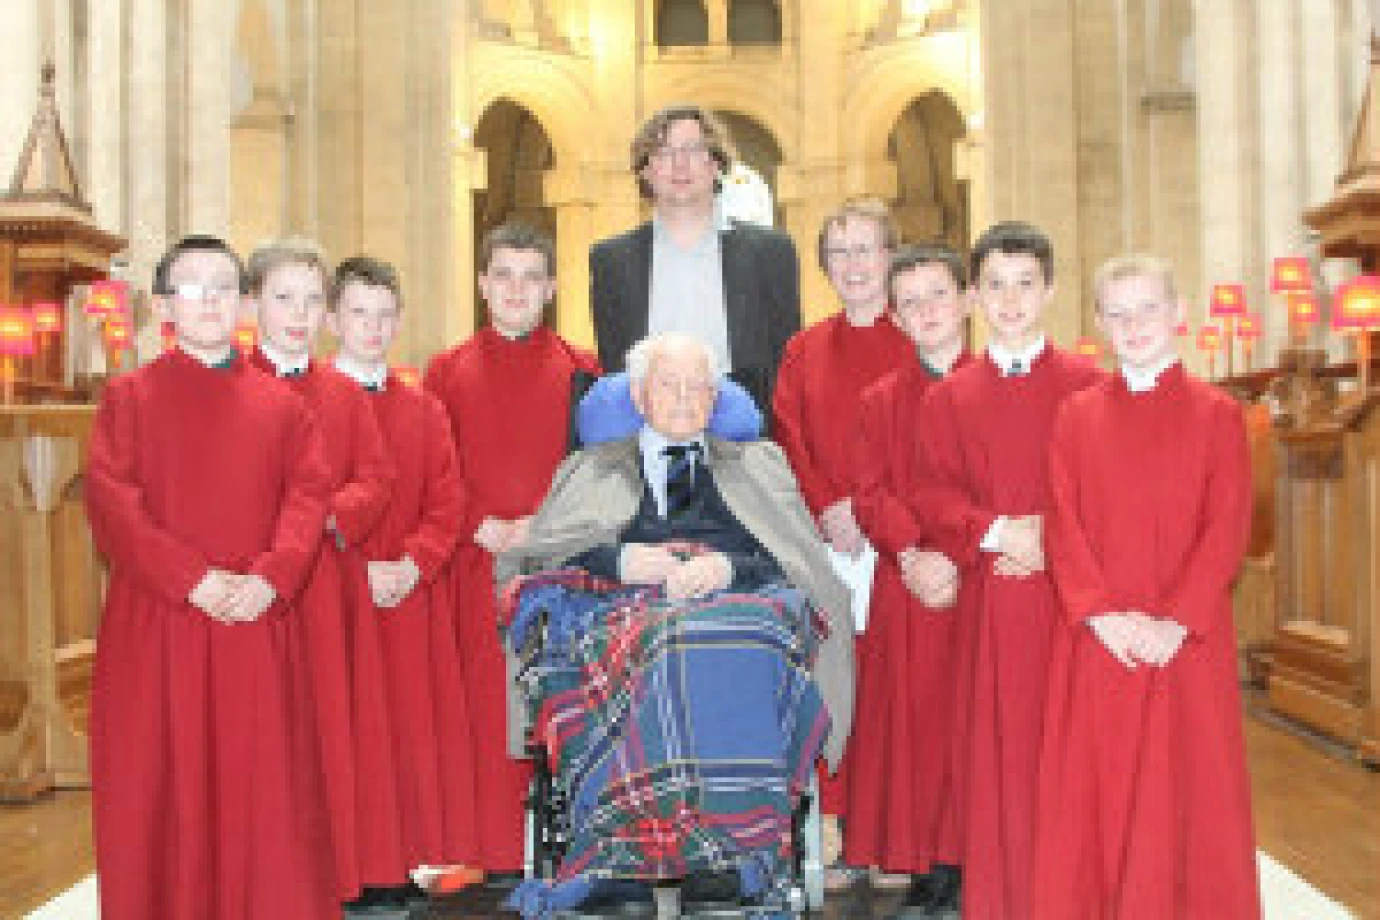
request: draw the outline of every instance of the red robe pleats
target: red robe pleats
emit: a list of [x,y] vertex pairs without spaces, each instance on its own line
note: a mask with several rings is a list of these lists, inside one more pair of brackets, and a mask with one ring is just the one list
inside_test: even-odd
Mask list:
[[[295,920],[338,916],[309,710],[299,683],[305,670],[299,592],[320,542],[329,478],[317,425],[301,399],[241,361],[227,369],[210,369],[181,353],[172,353],[107,385],[93,430],[85,484],[89,518],[97,545],[110,561],[110,581],[100,628],[92,695],[91,732],[93,806],[102,916],[110,920]],[[277,601],[255,623],[220,624],[186,602],[186,597],[210,567],[261,574],[276,589]]]
[[460,520],[459,541],[451,571],[455,638],[461,655],[471,732],[467,740],[470,762],[481,766],[474,778],[480,869],[510,873],[521,868],[523,851],[523,805],[530,776],[530,763],[510,758],[507,727],[508,679],[498,629],[492,556],[473,542],[473,533],[485,517],[512,519],[533,514],[548,489],[552,473],[567,453],[571,420],[571,375],[577,370],[598,372],[594,356],[573,348],[544,326],[520,340],[508,340],[486,326],[469,340],[435,358],[426,372],[425,388],[439,399],[449,416],[466,506]]
[[[1174,366],[1163,373],[1154,391],[1132,394],[1120,377],[1070,398],[1060,413],[1050,448],[1054,503],[1047,542],[1065,616],[1055,630],[1041,769],[1034,870],[1033,916],[1054,920],[1121,920],[1205,917],[1250,920],[1260,915],[1230,591],[1249,536],[1252,477],[1242,411],[1232,398]],[[1132,672],[1114,660],[1085,624],[1090,615],[1131,610],[1174,619],[1190,631],[1178,654],[1163,668],[1142,665]]]
[[[785,452],[809,509],[817,516],[825,508],[850,495],[859,403],[863,390],[890,372],[917,362],[914,344],[885,315],[869,326],[853,326],[841,312],[795,334],[786,345],[773,393],[771,434]],[[820,771],[821,807],[825,814],[845,814],[848,779],[855,758],[851,742],[838,769],[832,776]],[[872,658],[866,632],[855,639],[855,667],[859,684]]]
[[[373,613],[359,547],[383,516],[395,476],[367,396],[356,383],[329,366],[313,362],[303,375],[283,379],[308,402],[322,431],[331,484],[328,514],[335,522],[335,533],[328,533],[303,593],[310,697],[315,708],[323,782],[328,806],[341,900],[353,899],[364,884],[396,884],[389,854],[397,850],[397,841],[371,831],[370,822],[377,816],[398,812],[393,780],[399,768],[389,747],[370,741],[387,735],[389,725],[385,699],[371,688],[382,685],[384,668],[378,622]],[[256,352],[252,362],[268,374],[275,372],[267,358]]]
[[955,372],[931,390],[924,412],[929,429],[918,446],[926,480],[912,498],[916,511],[934,522],[937,546],[961,566],[963,585],[956,617],[957,673],[952,781],[964,876],[963,909],[965,920],[1022,920],[1030,915],[1030,885],[1036,785],[1051,648],[1059,615],[1052,583],[1046,571],[1021,580],[995,575],[992,554],[979,551],[983,536],[998,516],[1049,515],[1052,507],[1047,458],[1055,414],[1065,398],[1105,376],[1089,363],[1047,347],[1024,376],[1004,377],[988,357]]
[[[861,398],[853,490],[857,517],[879,554],[865,642],[859,642],[859,654],[867,656],[859,670],[846,809],[849,821],[845,841],[845,861],[850,865],[879,867],[887,871],[924,874],[935,860],[955,865],[960,859],[952,830],[950,781],[953,698],[955,686],[955,611],[925,608],[904,586],[896,556],[908,547],[931,548],[924,523],[907,504],[906,497],[918,489],[914,444],[930,435],[922,414],[925,395],[938,378],[918,360],[870,385]],[[954,369],[971,362],[967,354],[960,357]]]

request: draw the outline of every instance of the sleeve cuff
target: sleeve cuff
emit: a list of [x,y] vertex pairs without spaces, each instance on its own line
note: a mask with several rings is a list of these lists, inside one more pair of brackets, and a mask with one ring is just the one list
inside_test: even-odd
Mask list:
[[979,549],[984,552],[993,553],[999,552],[1001,534],[1006,520],[1006,517],[998,517],[988,528],[979,545]]

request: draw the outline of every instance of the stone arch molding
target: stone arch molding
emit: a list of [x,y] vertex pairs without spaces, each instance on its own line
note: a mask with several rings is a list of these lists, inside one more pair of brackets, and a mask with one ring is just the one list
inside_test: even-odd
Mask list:
[[543,57],[522,55],[486,58],[476,70],[471,85],[470,108],[472,130],[491,105],[505,99],[528,109],[539,122],[551,140],[557,170],[583,161],[587,140],[591,135],[589,124],[595,110],[594,100],[589,86],[575,74],[562,69]]
[[902,113],[916,99],[930,92],[939,91],[951,100],[971,128],[982,107],[981,100],[965,75],[937,65],[934,59],[920,51],[905,50],[888,54],[868,63],[851,83],[842,111],[853,114],[844,127],[845,155],[874,162],[886,157],[889,137]]

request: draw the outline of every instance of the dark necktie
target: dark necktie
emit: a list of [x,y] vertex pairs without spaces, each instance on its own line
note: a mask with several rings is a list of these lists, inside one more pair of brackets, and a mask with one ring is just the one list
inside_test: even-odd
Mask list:
[[361,385],[366,392],[375,393],[379,393],[383,391],[384,387],[382,383],[365,383]]
[[666,517],[673,520],[684,516],[691,506],[694,492],[694,475],[696,460],[702,448],[696,443],[678,445],[670,445],[664,448],[662,452],[668,459],[666,486]]
[[238,357],[238,353],[233,349],[222,359],[212,364],[208,365],[211,369],[222,370],[229,370],[235,367]]
[[279,377],[283,379],[295,379],[303,377],[306,371],[302,368],[295,368],[293,369],[285,370],[279,374]]
[[1006,372],[1005,376],[1013,377],[1026,375],[1029,371],[1029,367],[1027,362],[1020,358],[1012,360]]

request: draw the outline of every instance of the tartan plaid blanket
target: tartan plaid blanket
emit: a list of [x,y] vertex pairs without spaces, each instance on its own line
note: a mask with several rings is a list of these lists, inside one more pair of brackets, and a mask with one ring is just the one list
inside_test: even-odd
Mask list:
[[537,741],[547,749],[557,781],[571,804],[571,843],[554,882],[528,881],[512,901],[529,918],[579,904],[595,878],[677,879],[697,870],[737,869],[748,895],[761,895],[765,904],[784,898],[792,806],[805,785],[828,730],[828,717],[809,671],[816,643],[814,619],[802,593],[783,585],[750,595],[723,592],[690,600],[670,601],[657,589],[609,583],[573,569],[535,575],[512,588],[502,605]]

